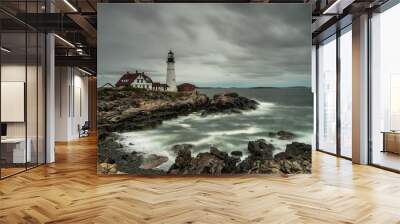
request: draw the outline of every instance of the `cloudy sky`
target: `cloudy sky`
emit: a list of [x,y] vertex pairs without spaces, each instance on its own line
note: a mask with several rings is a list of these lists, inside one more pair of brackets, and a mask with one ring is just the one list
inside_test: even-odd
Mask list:
[[189,82],[198,86],[221,87],[244,87],[267,86],[279,87],[290,86],[310,86],[311,82],[311,12],[308,5],[302,4],[251,4],[99,4],[98,11],[98,86],[108,82],[114,84],[124,72],[137,70],[146,72],[155,81],[166,83],[166,60],[167,54],[170,49],[174,52],[176,61],[175,66],[177,83]]

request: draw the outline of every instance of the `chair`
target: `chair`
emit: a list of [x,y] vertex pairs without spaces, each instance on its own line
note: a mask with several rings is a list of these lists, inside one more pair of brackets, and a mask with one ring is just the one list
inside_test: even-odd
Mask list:
[[85,122],[82,126],[81,128],[79,124],[78,126],[79,134],[79,138],[84,137],[90,136],[89,135],[89,130],[90,128],[89,121],[85,121]]

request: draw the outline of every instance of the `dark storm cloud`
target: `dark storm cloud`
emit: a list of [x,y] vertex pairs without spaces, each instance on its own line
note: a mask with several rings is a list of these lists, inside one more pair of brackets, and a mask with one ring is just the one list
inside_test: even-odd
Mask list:
[[297,85],[310,86],[311,68],[311,34],[310,26],[311,14],[308,5],[298,4],[100,4],[98,15],[99,50],[98,54],[99,84],[104,83],[103,78],[109,82],[115,82],[125,71],[145,71],[156,81],[165,82],[166,66],[166,54],[170,48],[176,53],[176,74],[178,83],[190,82],[200,86],[234,86],[238,87],[259,86],[292,86]]

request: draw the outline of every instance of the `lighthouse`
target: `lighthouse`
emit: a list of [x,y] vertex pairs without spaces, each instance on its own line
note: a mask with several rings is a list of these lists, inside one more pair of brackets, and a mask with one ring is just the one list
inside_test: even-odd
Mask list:
[[177,91],[176,83],[175,70],[175,63],[174,54],[171,50],[168,52],[167,63],[167,78],[166,83],[168,86],[168,91],[175,92]]

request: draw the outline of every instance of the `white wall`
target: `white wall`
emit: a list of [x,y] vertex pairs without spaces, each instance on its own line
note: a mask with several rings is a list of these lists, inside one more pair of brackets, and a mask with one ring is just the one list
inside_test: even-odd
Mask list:
[[56,128],[55,139],[57,141],[67,141],[79,138],[78,125],[82,126],[86,120],[88,122],[88,78],[81,72],[75,68],[69,67],[56,67],[56,76],[55,107],[55,124]]

